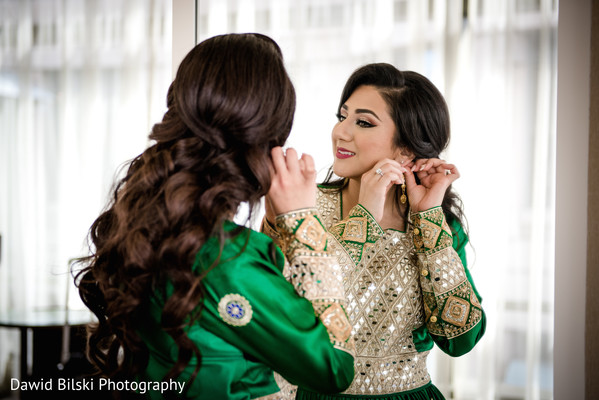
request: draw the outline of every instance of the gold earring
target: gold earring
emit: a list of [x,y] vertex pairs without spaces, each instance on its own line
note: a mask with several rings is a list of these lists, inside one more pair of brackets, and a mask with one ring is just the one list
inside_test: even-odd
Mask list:
[[406,186],[404,182],[401,186],[402,194],[400,197],[400,201],[403,205],[404,204],[407,202],[406,190]]

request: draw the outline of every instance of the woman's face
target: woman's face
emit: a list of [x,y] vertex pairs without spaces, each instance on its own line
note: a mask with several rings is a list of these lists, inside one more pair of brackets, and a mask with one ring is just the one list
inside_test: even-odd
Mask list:
[[338,116],[339,121],[333,128],[332,137],[334,157],[333,170],[336,175],[341,177],[359,179],[364,173],[368,171],[380,160],[384,158],[396,159],[400,152],[398,148],[394,146],[393,139],[396,129],[395,125],[388,111],[388,106],[374,86],[359,86],[342,106]]

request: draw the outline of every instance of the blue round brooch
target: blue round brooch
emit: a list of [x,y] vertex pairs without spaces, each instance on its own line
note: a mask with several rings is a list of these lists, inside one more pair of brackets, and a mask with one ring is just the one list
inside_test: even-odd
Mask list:
[[219,301],[218,310],[220,317],[227,323],[233,326],[243,326],[248,324],[252,317],[252,308],[248,300],[240,294],[227,294]]

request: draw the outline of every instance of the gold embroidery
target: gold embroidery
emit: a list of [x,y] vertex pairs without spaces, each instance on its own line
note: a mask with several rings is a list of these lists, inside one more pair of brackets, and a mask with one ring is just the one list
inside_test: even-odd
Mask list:
[[352,328],[343,309],[339,303],[332,303],[319,317],[327,329],[332,343],[343,348],[351,347],[353,349],[355,346],[353,340],[349,341],[351,334]]
[[435,224],[430,221],[426,221],[428,220],[422,218],[420,228],[421,236],[423,243],[424,247],[430,249],[434,248],[437,242],[438,238],[441,233],[441,228]]
[[453,237],[450,229],[446,221],[445,216],[441,207],[436,207],[423,212],[413,214],[412,217],[414,223],[413,236],[414,245],[418,252],[436,252],[453,245]]
[[318,251],[323,251],[326,246],[326,233],[320,223],[314,215],[307,215],[299,226],[295,234],[298,240],[312,249]]
[[[475,297],[460,260],[452,245],[453,237],[440,207],[423,213],[412,214],[414,230],[404,233],[392,230],[383,232],[376,222],[370,225],[365,243],[344,241],[344,229],[347,221],[341,221],[341,202],[339,190],[320,189],[317,198],[317,206],[321,213],[321,220],[331,235],[328,242],[329,249],[337,255],[347,297],[345,308],[353,329],[353,337],[356,345],[355,378],[345,394],[374,395],[392,393],[418,388],[430,381],[426,366],[428,352],[418,353],[415,348],[412,332],[426,323],[429,334],[451,338],[458,336],[473,328],[480,320],[482,312],[473,300],[467,313],[463,306]],[[423,218],[431,228],[426,234],[429,247],[424,245],[422,226]],[[348,220],[364,217],[369,221],[365,210],[363,215],[355,215]],[[359,205],[351,211],[361,212]]]
[[367,236],[368,231],[367,228],[368,223],[366,217],[359,217],[348,221],[345,225],[343,232],[342,239],[348,241],[352,241],[361,243],[365,243]]
[[451,323],[460,327],[464,327],[467,321],[470,309],[470,303],[467,301],[458,297],[452,296],[447,300],[442,313],[442,318],[447,322]]
[[218,306],[218,311],[220,316],[227,324],[238,327],[245,326],[251,321],[253,313],[252,308],[248,300],[243,296],[239,294],[228,294],[220,299]]
[[[285,276],[299,295],[312,302],[316,317],[320,317],[330,309],[327,320],[335,330],[331,336],[331,342],[335,347],[353,354],[353,343],[349,340],[339,340],[336,335],[343,333],[338,329],[345,317],[345,325],[350,326],[342,307],[345,300],[341,271],[336,259],[331,252],[325,250],[327,246],[327,235],[324,228],[316,216],[314,209],[304,209],[277,216],[276,223],[277,230],[281,238],[281,248],[286,256],[286,264],[283,271]],[[333,313],[334,309],[339,312]]]

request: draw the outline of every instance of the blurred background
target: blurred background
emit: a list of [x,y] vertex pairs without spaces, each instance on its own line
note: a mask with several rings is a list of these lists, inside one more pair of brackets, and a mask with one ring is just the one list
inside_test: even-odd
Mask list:
[[[455,185],[463,200],[472,240],[467,259],[488,316],[487,334],[473,352],[454,360],[435,349],[428,362],[433,380],[448,399],[553,399],[557,44],[558,0],[197,0],[194,5],[193,44],[219,33],[257,31],[273,37],[281,47],[298,96],[296,118],[288,145],[314,156],[321,179],[333,160],[330,137],[343,84],[354,69],[368,62],[385,62],[426,75],[446,96],[452,119],[452,143],[444,157],[459,167],[462,177]],[[2,237],[0,265],[0,313],[40,310],[83,310],[69,274],[70,259],[87,253],[86,234],[92,222],[103,208],[120,166],[146,148],[148,132],[165,111],[166,92],[173,74],[173,0],[0,0],[0,233]],[[7,385],[11,377],[19,377],[22,336],[14,329],[0,329],[0,394],[15,396]]]

